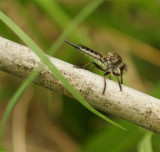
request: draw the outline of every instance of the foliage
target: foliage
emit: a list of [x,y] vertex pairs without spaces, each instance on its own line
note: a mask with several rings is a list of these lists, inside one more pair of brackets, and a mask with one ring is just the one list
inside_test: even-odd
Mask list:
[[[91,1],[82,1],[64,0],[58,1],[54,0],[29,0],[31,1],[23,0],[7,1],[1,0],[0,5],[1,10],[11,18],[37,43],[39,47],[48,52],[58,58],[77,65],[85,64],[88,59],[79,54],[65,45],[61,45],[63,42],[61,38],[71,39],[72,42],[81,43],[92,48],[103,51],[114,51],[119,50],[119,54],[128,59],[129,69],[128,73],[131,71],[134,75],[130,78],[127,73],[125,77],[125,83],[130,86],[159,98],[160,87],[159,82],[160,72],[159,68],[160,64],[156,57],[156,51],[159,52],[160,46],[159,40],[160,38],[160,17],[159,12],[160,8],[159,1],[155,0],[151,1],[147,0],[133,0],[129,1],[125,0],[102,1],[94,0],[92,6]],[[75,100],[52,93],[46,93],[47,91],[42,88],[31,85],[36,90],[35,94],[30,104],[29,113],[30,119],[25,120],[28,122],[27,129],[34,130],[34,134],[30,135],[28,131],[25,133],[32,138],[40,142],[38,137],[43,137],[43,143],[41,147],[52,150],[56,148],[46,142],[54,143],[59,150],[64,151],[63,147],[75,147],[74,152],[78,149],[81,151],[106,151],[114,152],[151,151],[158,152],[160,139],[158,135],[153,134],[151,139],[151,134],[145,130],[132,124],[114,117],[107,115],[127,128],[127,132],[112,126],[107,125],[100,119],[78,104]],[[0,93],[1,115],[5,106],[12,95],[16,95],[15,92],[20,80],[4,73],[0,71]],[[0,36],[2,36],[22,44],[22,42],[5,24],[0,21]],[[53,139],[55,127],[51,128],[46,119],[44,120],[41,114],[44,109],[46,112],[42,114],[47,116],[48,120],[54,124],[58,124],[60,131],[57,138]],[[10,139],[7,133],[4,132],[5,138]],[[62,137],[60,142],[64,144],[58,144],[58,138]],[[151,50],[151,54],[146,54],[147,50]],[[73,142],[67,143],[68,138]],[[51,134],[46,134],[48,129]],[[1,141],[5,143],[5,139]],[[36,126],[37,122],[40,125]],[[94,72],[101,74],[97,71]],[[149,146],[148,149],[145,145]],[[39,111],[36,113],[33,111]]]

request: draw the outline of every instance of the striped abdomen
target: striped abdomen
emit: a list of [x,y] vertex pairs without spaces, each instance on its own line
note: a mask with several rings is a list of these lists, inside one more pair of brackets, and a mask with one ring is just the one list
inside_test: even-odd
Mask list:
[[82,45],[77,45],[73,44],[70,42],[65,40],[65,42],[66,42],[74,47],[84,53],[88,55],[89,56],[99,64],[103,65],[103,61],[104,63],[103,59],[103,55],[102,54],[91,49]]
[[91,49],[87,47],[80,45],[79,46],[79,50],[83,52],[94,59],[100,60],[104,57],[103,56],[102,54]]

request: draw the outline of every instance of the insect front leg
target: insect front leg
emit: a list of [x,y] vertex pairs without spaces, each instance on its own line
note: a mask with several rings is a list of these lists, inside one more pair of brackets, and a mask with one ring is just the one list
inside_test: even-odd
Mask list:
[[106,88],[106,81],[105,76],[109,74],[110,74],[110,72],[106,72],[104,75],[104,88],[102,94],[104,95]]
[[119,84],[120,90],[121,91],[122,91],[122,87],[118,76],[116,76]]
[[121,84],[123,84],[123,80],[122,73],[121,74]]
[[121,84],[119,78],[119,76],[118,78],[119,74],[113,72],[113,75],[117,77],[117,79],[119,86],[121,92],[122,90],[122,84],[121,86],[122,82],[122,76],[121,79]]

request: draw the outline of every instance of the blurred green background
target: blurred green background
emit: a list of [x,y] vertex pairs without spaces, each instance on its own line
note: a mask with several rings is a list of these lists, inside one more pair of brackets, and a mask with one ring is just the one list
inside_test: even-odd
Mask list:
[[[78,0],[24,0],[0,0],[0,9],[14,21],[18,25],[46,52],[55,57],[76,65],[84,65],[90,60],[58,38],[64,38],[76,44],[82,44],[104,53],[111,52],[118,52],[129,66],[129,70],[124,77],[124,81],[125,85],[146,93],[160,99],[160,5],[160,1],[155,0]],[[144,129],[119,118],[109,115],[106,116],[110,118],[128,129],[126,132],[107,123],[87,110],[75,100],[62,96],[33,84],[26,91],[14,109],[9,119],[5,128],[1,145],[1,151],[28,152],[103,152],[160,152],[160,139],[159,135],[154,134]],[[0,119],[2,118],[7,104],[12,96],[23,81],[22,80],[4,72],[0,71]],[[0,21],[0,36],[4,37],[13,41],[24,44],[5,24]],[[93,71],[98,74],[102,74],[97,70]]]

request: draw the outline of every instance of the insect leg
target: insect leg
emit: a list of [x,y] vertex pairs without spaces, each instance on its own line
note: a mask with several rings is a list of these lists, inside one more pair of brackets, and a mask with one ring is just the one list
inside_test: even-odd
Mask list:
[[92,62],[95,66],[97,68],[100,70],[105,71],[104,69],[100,67],[97,63],[93,62]]
[[111,75],[109,75],[109,79],[111,80]]
[[75,66],[73,67],[80,68],[85,68],[91,64],[93,62],[90,62],[88,63],[83,66]]
[[99,66],[99,65],[94,62],[89,62],[89,63],[86,64],[86,65],[79,67],[78,66],[74,66],[74,67],[79,68],[85,68],[91,64],[92,63],[95,65],[90,69],[92,71],[94,67],[98,68],[99,70],[106,71],[104,69]]
[[122,73],[121,74],[121,84],[123,84],[123,80]]
[[120,81],[119,82],[119,78],[120,77],[116,76],[119,84],[120,90],[121,91],[122,91],[122,87]]
[[81,67],[85,68],[91,64],[92,63],[94,62],[89,62],[89,63]]
[[90,71],[94,71],[92,70],[96,67],[94,66],[92,67],[91,67]]
[[104,94],[106,89],[106,81],[105,76],[109,74],[110,74],[110,72],[106,72],[104,75],[104,88],[102,94]]

